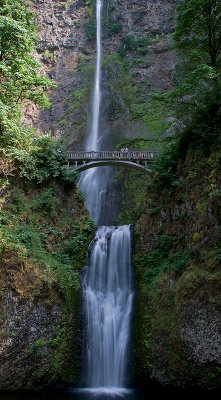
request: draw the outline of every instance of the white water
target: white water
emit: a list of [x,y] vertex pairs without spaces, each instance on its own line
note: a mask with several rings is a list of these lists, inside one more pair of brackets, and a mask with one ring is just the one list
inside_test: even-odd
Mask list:
[[[122,395],[128,392],[125,388],[125,377],[127,362],[127,352],[129,337],[130,319],[133,295],[131,287],[131,235],[129,226],[112,227],[102,226],[97,230],[90,262],[84,281],[84,296],[85,310],[87,317],[87,377],[86,382],[87,388],[83,390],[96,394],[102,394]],[[109,168],[92,168],[82,174],[79,184],[80,189],[87,195],[85,204],[91,216],[97,224],[102,223],[103,216],[110,211],[102,201],[105,195],[109,174]],[[101,151],[103,136],[99,129],[101,94],[101,23],[102,1],[96,0],[97,36],[97,54],[93,96],[91,129],[86,144],[86,151]]]
[[95,388],[100,391],[119,392],[124,388],[125,382],[125,375],[127,360],[127,351],[129,336],[130,319],[133,295],[131,281],[131,235],[129,226],[111,227],[102,226],[98,229],[95,239],[95,243],[91,257],[91,262],[86,275],[84,283],[84,293],[85,305],[87,316],[87,358],[88,362],[87,385],[88,388]]
[[101,76],[101,18],[102,2],[101,0],[97,0],[96,5],[96,19],[97,23],[96,30],[97,34],[96,35],[96,67],[94,81],[93,103],[92,104],[92,125],[90,134],[88,138],[88,143],[86,143],[86,150],[91,151],[98,151],[98,143],[99,121],[100,108],[101,92],[100,88]]
[[[96,27],[97,31],[96,40],[96,66],[94,78],[94,85],[92,107],[92,119],[91,128],[85,146],[85,151],[96,151],[100,150],[102,134],[99,131],[100,104],[101,102],[101,58],[102,54],[101,37],[101,23],[102,1],[98,0],[96,2],[96,20],[97,22]],[[86,199],[85,204],[91,216],[97,224],[99,223],[102,205],[102,199],[106,191],[106,186],[108,179],[108,169],[103,167],[104,168],[96,168],[90,169],[80,175],[79,187],[86,195]]]

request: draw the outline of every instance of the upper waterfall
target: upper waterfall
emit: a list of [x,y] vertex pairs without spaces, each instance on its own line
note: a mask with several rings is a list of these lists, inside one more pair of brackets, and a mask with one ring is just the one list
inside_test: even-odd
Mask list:
[[[102,51],[101,36],[102,38],[101,29],[102,0],[96,0],[96,26],[97,30],[96,37],[96,49],[97,55],[96,62],[96,66],[94,78],[94,83],[92,103],[92,116],[91,127],[85,146],[87,151],[96,151],[101,150],[101,144],[102,132],[99,131],[100,110],[101,98],[101,63]],[[106,192],[109,173],[109,168],[107,167],[100,171],[96,167],[81,174],[79,183],[79,187],[86,195],[86,199],[85,204],[91,216],[97,224],[102,223],[101,215],[102,209],[102,203],[103,196]]]
[[97,0],[96,7],[96,19],[97,23],[96,30],[97,33],[96,38],[96,68],[94,78],[94,89],[93,93],[92,112],[92,120],[91,131],[86,144],[86,150],[91,151],[98,151],[98,144],[99,122],[100,107],[101,93],[100,87],[101,75],[101,18],[102,2],[101,0]]

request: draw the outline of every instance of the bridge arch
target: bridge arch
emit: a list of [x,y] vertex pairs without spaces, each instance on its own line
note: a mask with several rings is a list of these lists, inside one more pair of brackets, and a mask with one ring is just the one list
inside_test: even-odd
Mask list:
[[96,167],[107,166],[116,166],[131,167],[149,175],[153,174],[152,173],[152,170],[143,165],[139,164],[140,163],[124,160],[100,160],[96,161],[86,162],[82,164],[81,164],[76,167],[72,168],[72,170],[78,172],[82,172],[88,169]]

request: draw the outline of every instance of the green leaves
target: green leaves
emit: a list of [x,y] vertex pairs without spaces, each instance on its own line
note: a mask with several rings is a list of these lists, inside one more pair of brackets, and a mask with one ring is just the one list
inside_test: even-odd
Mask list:
[[191,120],[199,115],[204,113],[215,104],[219,105],[221,102],[220,94],[221,78],[221,3],[217,0],[185,0],[180,2],[177,8],[177,24],[175,32],[173,36],[174,43],[174,47],[176,51],[176,63],[173,76],[174,82],[174,87],[172,91],[162,94],[152,94],[151,96],[155,101],[163,102],[173,110],[178,120],[183,121],[185,125],[189,124]]
[[22,124],[20,118],[21,116],[20,107],[23,102],[27,100],[33,102],[41,108],[49,107],[50,103],[45,94],[45,90],[56,85],[49,78],[38,73],[39,64],[33,57],[32,52],[35,47],[35,42],[37,38],[36,32],[36,28],[32,12],[29,8],[26,0],[6,0],[1,2],[0,15],[0,147],[7,148],[12,146],[21,147],[26,143],[26,135],[28,139],[31,133],[33,136],[33,130],[25,128]]
[[150,36],[147,36],[136,38],[132,35],[130,34],[123,37],[123,43],[120,48],[119,51],[120,55],[123,57],[125,57],[127,51],[132,51],[137,53],[141,55],[146,55],[148,50],[147,47],[151,40]]

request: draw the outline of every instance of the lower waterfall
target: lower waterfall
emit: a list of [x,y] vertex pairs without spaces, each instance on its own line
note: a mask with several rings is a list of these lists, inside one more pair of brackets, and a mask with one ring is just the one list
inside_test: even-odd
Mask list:
[[130,330],[130,320],[133,296],[131,270],[131,237],[130,226],[126,226],[112,227],[102,226],[98,228],[94,241],[90,262],[84,280],[84,298],[87,323],[87,387],[96,390],[118,391],[122,390],[125,384],[125,376],[127,360],[127,352]]

